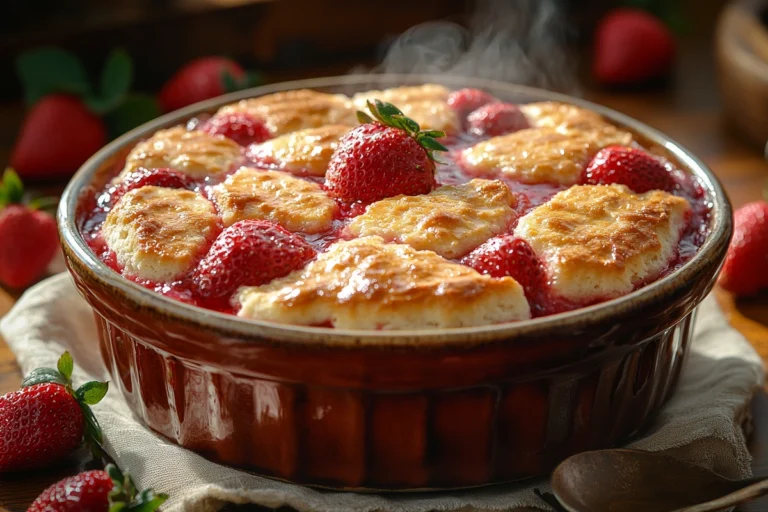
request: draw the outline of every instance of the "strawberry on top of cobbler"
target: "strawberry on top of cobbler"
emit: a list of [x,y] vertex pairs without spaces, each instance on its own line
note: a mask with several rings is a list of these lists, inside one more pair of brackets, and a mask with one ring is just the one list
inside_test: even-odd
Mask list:
[[159,293],[195,305],[255,320],[350,329],[412,329],[474,326],[521,320],[570,310],[624,295],[669,273],[692,257],[707,234],[709,208],[698,182],[666,160],[644,149],[634,135],[587,109],[554,101],[511,105],[475,88],[452,91],[437,84],[364,92],[350,97],[305,90],[282,92],[225,106],[211,117],[191,120],[186,126],[160,130],[132,148],[121,171],[98,198],[96,208],[82,221],[82,230],[93,250],[118,273]]

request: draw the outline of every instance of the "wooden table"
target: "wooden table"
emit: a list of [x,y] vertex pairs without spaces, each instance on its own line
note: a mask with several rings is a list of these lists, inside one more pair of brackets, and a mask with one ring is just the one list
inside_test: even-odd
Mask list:
[[[721,117],[709,48],[700,44],[681,48],[682,59],[673,81],[667,87],[652,91],[615,93],[596,90],[587,85],[585,95],[589,99],[623,112],[663,131],[690,149],[707,163],[723,182],[735,206],[760,198],[764,183],[768,178],[768,165],[763,159],[761,150],[743,143],[726,125]],[[744,302],[735,302],[725,293],[718,291],[718,296],[733,325],[751,341],[764,359],[768,363],[768,297]],[[52,474],[0,480],[0,510],[22,511],[45,486],[65,474],[75,472],[79,466],[75,465]],[[756,398],[753,406],[754,426],[751,448],[755,456],[754,469],[757,475],[768,475],[768,396],[763,393]],[[18,387],[20,376],[12,353],[0,339],[0,395]],[[0,289],[0,316],[6,312],[14,302],[14,296]],[[754,512],[768,509],[768,498],[746,506],[740,510]],[[6,114],[17,115],[18,109],[0,107],[0,119]],[[8,134],[8,124],[0,125],[0,145],[4,143],[3,136]],[[0,163],[8,149],[0,147]]]

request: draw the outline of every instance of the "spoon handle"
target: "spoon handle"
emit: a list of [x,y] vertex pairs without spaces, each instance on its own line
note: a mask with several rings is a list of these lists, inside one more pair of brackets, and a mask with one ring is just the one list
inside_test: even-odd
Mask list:
[[720,498],[707,502],[675,510],[674,512],[713,512],[728,509],[734,506],[751,500],[764,495],[768,493],[768,477],[765,478],[755,479],[753,483]]

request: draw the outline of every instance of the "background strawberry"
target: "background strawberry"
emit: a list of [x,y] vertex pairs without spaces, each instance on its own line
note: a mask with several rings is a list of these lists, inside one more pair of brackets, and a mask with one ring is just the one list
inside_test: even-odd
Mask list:
[[631,8],[620,8],[612,11],[601,20],[595,32],[593,72],[596,79],[603,84],[620,85],[647,81],[665,75],[671,68],[675,55],[675,41],[669,30],[658,18],[642,10]]
[[488,103],[494,103],[499,101],[495,97],[488,93],[479,89],[469,88],[465,88],[452,92],[449,96],[447,100],[448,105],[456,111],[459,116],[463,118],[471,112]]
[[467,117],[468,131],[473,134],[481,136],[485,135],[490,136],[498,136],[510,133],[527,128],[530,126],[526,117],[519,108],[515,105],[507,103],[489,103],[471,112]]
[[242,220],[223,230],[214,242],[208,253],[199,264],[193,275],[193,280],[201,297],[208,299],[225,298],[233,293],[241,286],[255,286],[267,283],[302,267],[316,255],[315,250],[301,237],[284,229],[275,223],[262,220]]
[[27,512],[105,512],[122,510],[126,512],[153,512],[168,499],[167,495],[148,490],[138,493],[128,473],[123,474],[116,466],[110,464],[103,470],[95,470],[82,473],[57,482],[41,493],[31,505]]
[[83,101],[75,96],[59,94],[44,97],[32,107],[25,119],[11,156],[11,164],[24,178],[45,179],[69,176],[107,142],[107,130],[101,119],[89,111]]
[[50,214],[36,209],[37,205],[33,202],[29,205],[20,204],[23,198],[23,186],[21,180],[11,169],[6,170],[0,183],[0,284],[13,288],[24,288],[43,275],[59,247],[58,233],[55,219]]
[[241,112],[223,115],[218,115],[214,116],[202,124],[199,129],[213,135],[222,135],[233,140],[242,146],[248,146],[249,144],[262,142],[270,138],[270,133],[265,124],[260,120],[246,113]]
[[401,194],[411,195],[426,194],[436,187],[433,151],[448,151],[436,138],[446,136],[442,131],[421,131],[417,123],[406,116],[394,105],[376,100],[374,104],[368,101],[368,107],[375,120],[360,111],[358,117],[362,124],[343,136],[330,160],[326,174],[325,187],[330,196],[345,203],[359,202],[365,204]]
[[108,383],[94,382],[86,383],[75,391],[72,387],[73,360],[66,351],[58,361],[57,369],[39,368],[31,372],[22,382],[22,389],[0,397],[0,472],[35,469],[43,468],[59,461],[78,447],[85,440],[97,454],[102,440],[99,426],[89,406],[98,403],[108,391]]
[[671,192],[677,188],[677,184],[670,172],[660,160],[640,149],[627,147],[612,146],[599,151],[588,165],[582,176],[582,184],[624,184],[636,193],[643,193],[654,189]]
[[490,239],[467,255],[461,260],[462,264],[469,266],[481,273],[499,278],[509,276],[513,278],[522,286],[529,301],[534,305],[546,292],[548,286],[545,268],[528,243],[524,240],[510,235],[506,235]]
[[734,232],[718,282],[725,289],[737,296],[751,296],[768,287],[768,204],[764,201],[757,201],[743,206],[734,213]]
[[159,93],[159,103],[164,112],[176,110],[194,103],[218,96],[245,86],[248,81],[248,76],[242,67],[232,60],[226,58],[213,56],[200,58],[192,61],[183,67],[166,82]]

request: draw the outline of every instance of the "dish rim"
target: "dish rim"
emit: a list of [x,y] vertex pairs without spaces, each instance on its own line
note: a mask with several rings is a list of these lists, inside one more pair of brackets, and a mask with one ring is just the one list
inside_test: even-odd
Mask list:
[[[545,331],[561,331],[589,323],[597,323],[631,309],[638,309],[678,289],[696,275],[699,268],[715,256],[724,239],[730,240],[732,225],[732,210],[728,198],[714,173],[699,159],[677,142],[659,131],[615,110],[576,97],[527,86],[469,77],[422,74],[363,74],[304,79],[265,85],[213,98],[164,115],[138,127],[112,141],[87,160],[69,182],[61,197],[57,215],[62,245],[69,257],[74,257],[103,286],[110,288],[144,309],[245,341],[256,341],[265,338],[282,342],[315,343],[319,340],[336,345],[399,346],[415,343],[429,345],[480,343],[497,340],[504,340]],[[690,260],[668,275],[630,293],[604,302],[558,314],[521,321],[470,327],[415,329],[391,331],[358,330],[303,326],[246,319],[184,303],[145,288],[113,271],[92,252],[77,226],[77,206],[82,192],[88,188],[94,175],[119,151],[158,130],[187,120],[198,114],[209,112],[223,105],[247,98],[296,89],[359,87],[387,87],[436,83],[452,87],[473,87],[525,97],[526,101],[560,101],[592,110],[662,147],[699,180],[712,204],[711,230],[706,240]]]

